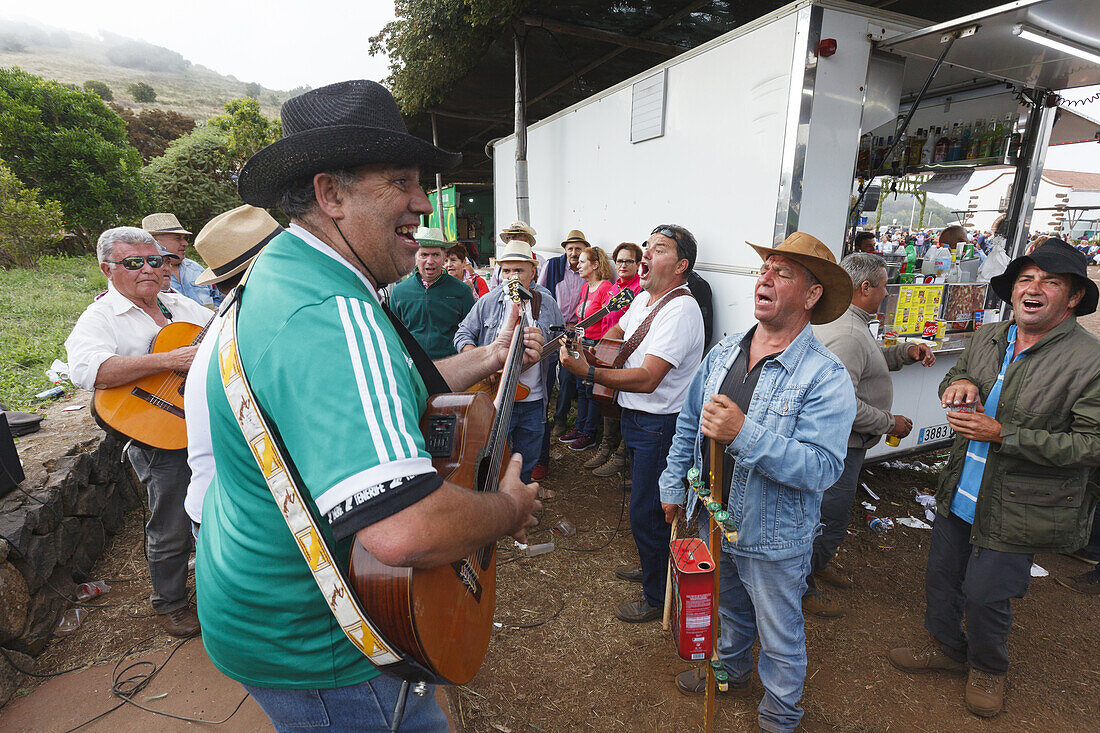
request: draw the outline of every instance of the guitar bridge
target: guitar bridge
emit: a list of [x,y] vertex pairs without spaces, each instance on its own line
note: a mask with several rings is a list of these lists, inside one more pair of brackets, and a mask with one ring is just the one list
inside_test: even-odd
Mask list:
[[425,436],[426,448],[432,458],[446,458],[452,455],[454,439],[456,431],[457,417],[452,414],[434,414],[429,417]]

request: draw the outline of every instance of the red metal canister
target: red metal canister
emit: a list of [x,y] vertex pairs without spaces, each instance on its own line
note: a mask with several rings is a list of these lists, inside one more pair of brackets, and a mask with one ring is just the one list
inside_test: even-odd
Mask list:
[[672,625],[679,657],[688,661],[697,661],[709,658],[712,645],[713,624],[712,611],[714,563],[706,543],[698,538],[675,540],[670,546],[673,568],[672,578],[673,584]]

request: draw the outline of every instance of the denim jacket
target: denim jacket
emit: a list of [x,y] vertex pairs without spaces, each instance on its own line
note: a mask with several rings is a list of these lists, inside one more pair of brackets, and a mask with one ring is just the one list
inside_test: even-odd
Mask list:
[[[822,493],[841,476],[856,405],[852,383],[843,364],[816,339],[808,325],[781,354],[763,365],[742,429],[726,451],[736,459],[727,508],[739,525],[739,539],[733,546],[723,539],[724,550],[738,554],[768,560],[786,559],[807,552],[818,530]],[[717,392],[739,352],[744,332],[725,338],[709,352],[692,381],[676,425],[676,431],[666,467],[659,480],[661,502],[684,505],[688,493],[683,482],[689,468],[696,465],[705,477],[708,468],[702,465],[702,433],[699,427],[701,408]],[[695,507],[694,497],[686,503],[689,521]]]

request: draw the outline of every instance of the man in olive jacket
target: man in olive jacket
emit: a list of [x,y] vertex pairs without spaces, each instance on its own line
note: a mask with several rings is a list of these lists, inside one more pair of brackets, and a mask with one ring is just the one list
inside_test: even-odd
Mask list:
[[[991,279],[993,292],[1013,306],[1013,319],[981,328],[940,385],[941,400],[957,436],[937,492],[937,511],[927,565],[925,626],[934,638],[923,646],[893,649],[887,657],[895,667],[910,672],[970,672],[965,695],[966,707],[976,715],[990,718],[1001,710],[1008,663],[1007,641],[1012,619],[1011,599],[1023,597],[1028,587],[1033,552],[1069,552],[1086,544],[1098,495],[1089,475],[1100,463],[1100,341],[1079,325],[1075,317],[1096,311],[1099,289],[1087,276],[1085,257],[1062,240],[1049,240],[1027,256],[1014,259],[1003,275]],[[966,633],[960,623],[965,611]]]

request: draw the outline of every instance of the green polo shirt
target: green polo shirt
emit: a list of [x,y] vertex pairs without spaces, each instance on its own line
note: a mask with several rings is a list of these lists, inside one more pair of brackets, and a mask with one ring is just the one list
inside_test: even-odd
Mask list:
[[[332,251],[284,232],[270,242],[257,260],[242,297],[238,333],[242,364],[258,401],[278,429],[301,479],[300,486],[331,543],[333,538],[327,519],[356,504],[365,504],[379,519],[423,498],[408,488],[408,478],[434,472],[417,423],[428,399],[425,386],[369,286]],[[198,608],[206,651],[217,668],[239,682],[263,687],[328,688],[356,684],[376,676],[379,672],[343,634],[315,582],[243,438],[222,389],[216,351],[211,358],[206,390],[216,471],[204,501],[196,564]],[[337,560],[346,569],[353,536],[336,543]]]
[[389,303],[390,308],[402,321],[433,360],[441,359],[456,353],[453,342],[457,328],[472,308],[476,300],[469,286],[445,272],[426,288],[418,271],[414,271],[412,275],[394,287]]

